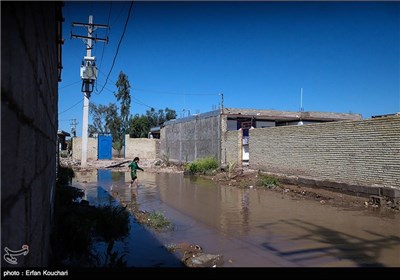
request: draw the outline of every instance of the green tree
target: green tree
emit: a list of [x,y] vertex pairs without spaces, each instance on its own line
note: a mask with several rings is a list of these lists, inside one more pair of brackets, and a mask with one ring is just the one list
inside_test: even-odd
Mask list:
[[[120,155],[124,142],[125,133],[129,127],[130,105],[131,101],[130,92],[130,84],[127,75],[120,71],[116,86],[118,91],[113,94],[120,103],[120,107],[118,108],[116,104],[111,102],[108,106],[104,105],[91,103],[89,109],[93,119],[93,124],[89,125],[89,134],[91,137],[95,133],[111,133],[113,140],[113,148],[117,150],[119,155]],[[120,113],[118,113],[118,109],[119,109]]]
[[92,137],[95,133],[104,134],[110,133],[110,131],[107,125],[106,124],[106,118],[108,113],[108,109],[111,104],[108,106],[99,104],[99,105],[94,104],[96,103],[90,103],[89,106],[89,113],[92,115],[93,123],[88,126],[88,132],[90,137]]
[[176,119],[177,115],[175,110],[169,109],[168,107],[166,108],[165,109],[165,115],[166,121],[173,119]]
[[125,134],[128,129],[129,125],[129,120],[131,99],[130,92],[130,84],[127,75],[120,71],[116,85],[118,91],[114,95],[119,102],[120,100],[120,115],[115,111],[110,112],[109,116],[111,120],[110,125],[110,129],[113,136],[113,148],[117,150],[119,155],[120,155],[122,148],[124,144],[124,140]]
[[130,118],[129,125],[129,131],[130,137],[136,138],[140,138],[147,137],[149,133],[151,128],[159,126],[166,121],[177,118],[176,111],[168,108],[164,110],[161,109],[157,111],[153,108],[149,109],[151,110],[147,110],[145,115],[140,116],[137,114],[133,117]]
[[129,127],[129,131],[130,137],[135,138],[147,138],[151,127],[148,117],[144,115],[139,116],[139,114],[134,115],[136,116],[130,118]]
[[149,109],[151,110],[146,110],[146,116],[148,120],[150,127],[153,127],[158,126],[158,115],[155,109],[153,108]]
[[100,104],[98,106],[94,103],[90,103],[89,107],[89,111],[92,116],[93,124],[90,124],[88,128],[89,136],[93,136],[95,133],[102,134],[112,134],[113,138],[118,138],[118,133],[121,121],[120,117],[118,115],[118,110],[116,104],[110,102],[108,106]]
[[121,71],[120,71],[119,75],[118,80],[116,84],[118,91],[118,92],[114,94],[118,101],[122,102],[121,103],[120,109],[121,125],[121,129],[127,130],[129,124],[130,108],[131,101],[130,90],[130,84],[128,78],[128,76]]

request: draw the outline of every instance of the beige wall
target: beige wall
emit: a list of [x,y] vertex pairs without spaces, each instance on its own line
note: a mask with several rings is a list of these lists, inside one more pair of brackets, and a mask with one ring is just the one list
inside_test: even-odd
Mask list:
[[400,116],[393,116],[356,121],[345,121],[297,126],[290,126],[254,129],[250,130],[250,168],[259,169],[265,171],[308,177],[324,180],[357,184],[392,187],[400,188]]
[[[157,155],[157,151],[159,148],[159,139],[137,138],[130,138],[128,134],[125,137],[126,144],[126,148],[125,152],[126,154],[125,159],[132,159],[137,156],[142,159],[149,160],[154,160],[158,157]],[[88,160],[97,160],[98,156],[98,138],[88,138],[88,152],[87,154]],[[80,137],[73,137],[73,151],[72,156],[74,160],[81,160],[81,146],[82,141]],[[116,152],[113,148],[112,156],[113,154],[113,158],[117,156]],[[122,159],[124,155],[124,150],[122,147],[121,154]]]
[[[129,135],[126,135],[125,138],[126,145],[125,156],[126,159],[133,159],[134,157],[138,157],[142,160],[154,160],[158,157],[157,152],[159,148],[159,139],[139,138],[130,138]],[[122,153],[123,155],[123,150]]]
[[[89,160],[97,160],[98,156],[98,139],[89,137],[88,139],[87,158]],[[73,160],[81,161],[82,155],[81,149],[82,147],[82,138],[78,137],[74,137],[72,138],[73,142],[72,147],[72,156]]]

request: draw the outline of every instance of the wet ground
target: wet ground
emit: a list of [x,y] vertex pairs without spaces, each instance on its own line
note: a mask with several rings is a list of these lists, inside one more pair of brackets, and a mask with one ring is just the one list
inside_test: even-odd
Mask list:
[[131,234],[117,245],[119,252],[126,254],[127,265],[131,267],[166,267],[181,266],[180,261],[168,252],[165,247],[184,242],[200,245],[207,254],[222,254],[224,258],[224,267],[379,267],[400,267],[400,214],[395,212],[381,211],[375,208],[350,208],[333,206],[310,200],[298,199],[285,193],[280,193],[265,189],[247,189],[225,186],[218,186],[211,180],[171,173],[139,173],[140,185],[138,190],[128,188],[130,177],[129,172],[113,172],[109,170],[77,172],[72,185],[85,189],[86,197],[91,204],[101,204],[118,203],[130,206],[136,202],[140,210],[150,211],[160,211],[173,222],[173,230],[157,233],[131,220]]

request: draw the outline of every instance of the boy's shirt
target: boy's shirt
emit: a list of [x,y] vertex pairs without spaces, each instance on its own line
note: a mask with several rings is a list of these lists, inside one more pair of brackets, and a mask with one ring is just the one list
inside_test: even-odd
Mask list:
[[138,166],[137,162],[134,161],[132,162],[127,166],[131,168],[131,172],[136,176],[136,172],[138,169],[143,171],[143,169]]

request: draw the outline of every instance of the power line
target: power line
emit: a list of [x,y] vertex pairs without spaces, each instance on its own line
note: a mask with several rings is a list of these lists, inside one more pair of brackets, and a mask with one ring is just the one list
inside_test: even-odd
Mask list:
[[58,115],[62,114],[71,109],[79,104],[84,100],[82,98],[81,100],[72,106],[65,110],[59,113]]
[[105,86],[107,83],[109,77],[115,64],[115,63],[119,50],[122,40],[125,34],[126,29],[128,24],[131,11],[133,4],[133,0],[130,5],[127,17],[125,24],[124,29],[119,42],[117,48],[112,64],[112,65],[106,79],[106,81],[103,87],[98,94],[100,94],[103,90]]
[[[99,65],[99,69],[98,70],[100,71],[102,65],[103,55],[104,57],[105,44],[103,44],[102,52]],[[111,13],[112,7],[112,1],[110,1],[110,6],[108,18],[107,25],[109,25]],[[95,93],[98,92],[97,85],[98,85],[98,81],[96,78],[96,92],[94,93],[99,94],[101,93]],[[109,35],[109,29],[110,31],[109,27],[106,32],[106,37],[110,36]]]
[[144,103],[138,99],[134,97],[131,98],[137,101],[134,103],[145,106],[149,108],[155,108],[152,106],[150,106]]
[[125,7],[124,5],[121,5],[121,8],[117,15],[117,17],[113,22],[111,25],[114,26],[114,25],[119,19],[119,18],[121,15]]
[[64,89],[65,88],[73,85],[81,82],[81,80],[74,82],[70,84],[64,86],[58,89],[61,90],[59,89]]
[[[218,93],[184,93],[176,91],[161,91],[149,89],[145,89],[132,86],[131,88],[134,90],[146,92],[148,92],[160,94],[178,95],[182,95],[205,96],[210,96],[221,95]],[[99,73],[105,76],[106,76],[104,72],[100,70],[99,69]],[[110,79],[107,79],[115,85],[116,83],[116,82]]]

